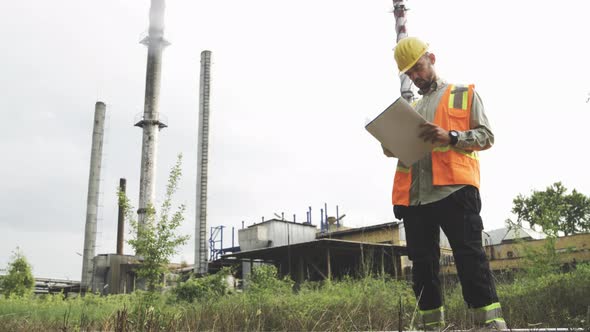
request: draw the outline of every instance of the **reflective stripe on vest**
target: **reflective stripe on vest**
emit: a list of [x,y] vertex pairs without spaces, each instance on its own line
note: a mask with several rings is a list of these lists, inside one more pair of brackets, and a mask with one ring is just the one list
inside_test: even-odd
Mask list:
[[[449,145],[434,148],[432,152],[432,167],[433,185],[439,186],[450,185],[472,185],[478,188],[480,183],[479,158],[476,151],[467,151]],[[464,86],[456,85],[449,85],[438,104],[433,123],[447,130],[466,131],[470,129],[470,118],[474,89],[473,85]],[[395,175],[392,197],[392,204],[408,206],[410,201],[411,171],[403,171],[409,169],[404,167],[398,168]]]
[[436,147],[431,151],[436,152],[446,152],[450,150],[453,150],[454,152],[462,154],[469,158],[477,160],[479,160],[479,157],[476,151],[471,151],[471,152],[463,150],[447,145],[448,146]]
[[[479,168],[479,160],[475,151],[467,151],[451,146],[433,148],[432,161],[433,185],[441,186],[450,185],[471,185],[479,188],[480,173]],[[469,131],[470,127],[471,106],[473,98],[474,89],[473,85],[465,86],[453,85],[449,85],[442,98],[438,106],[435,114],[434,123],[446,130]]]
[[502,311],[500,303],[497,302],[481,308],[477,308],[473,309],[474,322],[478,324],[485,324],[490,323],[496,321],[500,322],[504,322]]

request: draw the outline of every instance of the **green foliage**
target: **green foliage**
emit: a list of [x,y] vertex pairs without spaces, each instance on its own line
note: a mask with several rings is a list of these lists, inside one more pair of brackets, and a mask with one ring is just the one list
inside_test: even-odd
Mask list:
[[557,236],[558,232],[562,232],[565,236],[585,232],[590,232],[590,198],[578,192],[574,189],[571,194],[566,194],[567,190],[560,181],[548,186],[545,191],[534,191],[530,196],[526,196],[519,194],[513,201],[513,207],[512,212],[516,214],[518,223],[527,222],[532,226],[538,225],[542,227],[544,232],[551,236]]
[[[358,279],[346,278],[340,281],[324,282],[307,282],[301,285],[298,292],[274,292],[277,286],[288,288],[289,282],[276,276],[276,270],[266,267],[259,270],[255,284],[261,287],[265,284],[272,289],[248,289],[242,292],[220,294],[209,300],[199,299],[189,303],[171,294],[140,291],[125,295],[99,296],[88,294],[84,297],[69,298],[59,295],[51,295],[40,297],[0,297],[0,330],[15,331],[67,331],[88,330],[129,331],[298,331],[337,330],[341,331],[374,330],[409,330],[411,320],[418,321],[414,313],[416,302],[409,283],[380,276]],[[578,264],[576,269],[568,273],[551,273],[535,278],[524,275],[511,283],[500,283],[497,287],[504,314],[511,328],[530,328],[529,324],[535,324],[539,327],[590,328],[588,321],[588,312],[590,293],[590,264]],[[445,290],[444,298],[447,321],[455,329],[471,329],[469,312],[464,304],[460,287],[456,286]]]
[[215,274],[199,278],[190,277],[190,279],[177,285],[173,290],[173,292],[176,296],[178,300],[183,301],[192,302],[196,300],[203,300],[214,299],[224,295],[228,292],[228,285],[225,278],[232,273],[227,267]]
[[556,242],[556,238],[552,236],[548,236],[545,240],[543,245],[541,248],[537,249],[523,242],[520,244],[520,248],[524,254],[523,257],[525,264],[524,269],[521,271],[529,276],[527,277],[535,278],[547,275],[558,271],[560,262],[555,246]]
[[145,280],[149,291],[155,291],[162,286],[164,273],[168,272],[168,266],[170,257],[177,252],[178,247],[186,243],[190,237],[186,235],[177,235],[176,231],[184,219],[185,205],[180,205],[176,211],[172,214],[172,198],[177,189],[181,174],[182,155],[179,155],[176,163],[170,173],[166,189],[165,197],[158,215],[152,205],[147,207],[144,224],[139,223],[127,197],[123,193],[119,193],[119,199],[126,212],[126,216],[131,226],[131,232],[134,237],[128,241],[142,261],[137,270],[138,277]]
[[583,327],[590,328],[589,316],[590,304],[588,300],[590,296],[590,264],[578,264],[577,269],[569,273],[548,273],[544,275],[532,278],[527,276],[517,279],[514,283],[499,285],[498,290],[504,313],[514,327],[524,327],[530,324],[541,324],[537,327]]
[[0,280],[0,286],[1,292],[5,297],[14,296],[18,296],[20,297],[30,295],[34,291],[35,282],[30,265],[23,254],[22,254],[18,248],[13,253],[12,260],[9,262],[7,270],[7,275]]
[[294,283],[289,277],[279,278],[277,268],[273,265],[265,265],[267,264],[254,267],[247,285],[249,292],[259,293],[270,292],[274,294],[285,293],[291,293]]

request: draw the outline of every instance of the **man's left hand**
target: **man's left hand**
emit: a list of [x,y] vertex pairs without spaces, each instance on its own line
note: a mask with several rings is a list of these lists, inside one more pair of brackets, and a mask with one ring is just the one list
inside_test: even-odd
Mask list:
[[447,145],[451,143],[450,137],[448,131],[440,127],[435,124],[428,122],[426,122],[420,125],[420,129],[421,131],[419,137],[423,139],[426,142],[430,141],[431,143],[439,145]]

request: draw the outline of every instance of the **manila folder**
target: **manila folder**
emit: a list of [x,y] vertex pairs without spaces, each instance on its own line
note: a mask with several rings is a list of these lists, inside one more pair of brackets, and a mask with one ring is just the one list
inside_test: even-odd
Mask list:
[[366,130],[372,135],[387,149],[400,159],[404,165],[409,167],[432,151],[435,145],[429,142],[425,142],[419,137],[420,129],[420,125],[427,121],[419,114],[413,108],[404,98],[400,97],[385,110],[373,120],[365,126]]

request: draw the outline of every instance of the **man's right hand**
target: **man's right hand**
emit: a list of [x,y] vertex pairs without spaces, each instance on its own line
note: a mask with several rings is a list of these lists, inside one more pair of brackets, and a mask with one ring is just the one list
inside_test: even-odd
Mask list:
[[383,152],[385,156],[390,157],[391,157],[395,158],[396,156],[386,148],[382,145],[381,144]]

